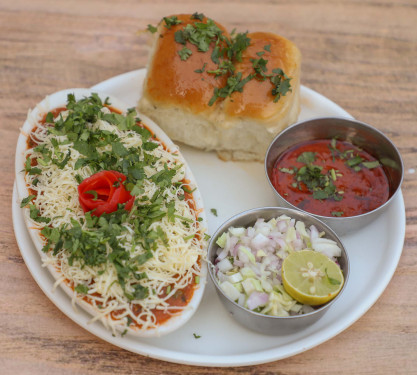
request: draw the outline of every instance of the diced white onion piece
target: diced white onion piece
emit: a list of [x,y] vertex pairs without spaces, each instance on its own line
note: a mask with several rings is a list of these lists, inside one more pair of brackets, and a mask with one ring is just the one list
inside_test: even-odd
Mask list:
[[220,261],[217,265],[220,271],[225,273],[226,272],[231,270],[232,268],[233,270],[233,266],[232,264],[228,258],[224,258],[224,259]]
[[317,238],[312,241],[312,246],[315,251],[320,252],[324,254],[330,258],[334,258],[342,256],[341,255],[341,250],[340,248],[335,241],[329,239],[323,238]]
[[251,293],[246,302],[247,304],[248,309],[253,310],[260,306],[263,306],[267,304],[269,299],[269,295],[265,293],[255,291]]
[[254,283],[251,281],[255,279],[249,278],[243,281],[242,282],[242,286],[246,295],[250,295],[252,292],[256,290]]
[[244,267],[242,268],[241,268],[240,272],[244,279],[253,277],[252,278],[256,277],[256,275],[254,271],[250,268],[248,267]]
[[240,246],[238,250],[238,254],[239,258],[243,263],[247,263],[251,262],[251,263],[255,264],[256,260],[250,249],[244,246]]
[[231,275],[226,276],[227,281],[228,281],[233,284],[236,283],[237,283],[243,280],[242,274],[239,272],[236,273]]
[[220,261],[226,258],[229,252],[227,248],[223,249],[219,248],[221,251],[218,253],[217,260]]
[[262,233],[258,233],[252,240],[251,242],[252,246],[256,249],[261,249],[265,247],[270,243],[270,239],[263,234]]
[[314,239],[319,237],[319,233],[317,229],[314,225],[311,225],[310,228],[310,238],[312,242],[313,240]]
[[270,292],[273,290],[272,286],[269,282],[265,280],[261,280],[261,284],[263,289],[264,290],[269,293]]
[[220,287],[227,297],[234,301],[238,300],[240,296],[241,293],[228,281],[225,281],[220,284]]
[[238,237],[243,236],[245,232],[245,228],[241,227],[235,228],[231,227],[230,229],[229,227],[229,232],[234,236]]
[[241,293],[237,301],[237,302],[240,306],[244,306],[245,304],[246,298],[245,294],[243,294]]

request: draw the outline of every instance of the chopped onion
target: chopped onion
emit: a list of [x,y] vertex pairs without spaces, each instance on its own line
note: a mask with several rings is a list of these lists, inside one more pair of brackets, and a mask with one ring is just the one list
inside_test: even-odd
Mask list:
[[269,295],[265,293],[255,291],[251,293],[246,302],[247,303],[247,307],[251,310],[253,310],[259,307],[260,306],[265,306],[269,299]]

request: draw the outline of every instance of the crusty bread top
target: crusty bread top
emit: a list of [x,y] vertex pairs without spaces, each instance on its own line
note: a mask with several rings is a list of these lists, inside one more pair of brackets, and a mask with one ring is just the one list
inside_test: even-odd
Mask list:
[[[192,55],[185,61],[182,61],[178,53],[184,46],[175,42],[175,32],[183,28],[188,24],[193,24],[197,21],[192,19],[190,14],[181,14],[176,17],[183,22],[181,24],[173,26],[169,29],[165,27],[165,23],[161,22],[158,28],[158,33],[155,34],[158,38],[154,46],[154,52],[148,66],[148,73],[145,85],[144,94],[148,96],[154,101],[164,105],[177,105],[190,111],[195,113],[214,110],[215,106],[210,107],[208,104],[213,94],[214,87],[223,87],[226,83],[227,77],[224,76],[216,78],[213,74],[207,74],[207,70],[214,70],[218,67],[211,59],[211,54],[215,43],[211,43],[210,49],[206,52],[198,52],[197,47],[187,41],[186,47],[192,51]],[[202,68],[205,63],[207,64],[203,73],[195,73],[194,71]],[[222,30],[227,37],[229,35],[221,24],[215,23]],[[203,22],[208,21],[205,17]]]
[[[269,61],[266,65],[269,74],[274,68],[281,68],[287,76],[291,77],[291,83],[292,87],[296,86],[299,80],[300,71],[301,55],[297,47],[290,41],[285,38],[275,34],[263,32],[255,32],[247,35],[251,40],[251,45],[242,53],[242,61],[234,64],[237,72],[241,71],[244,77],[245,77],[253,72],[253,65],[250,59],[259,58],[256,54],[258,52],[264,52],[262,58]],[[254,78],[246,84],[242,93],[238,92],[233,93],[231,97],[225,99],[224,108],[227,116],[241,116],[253,118],[260,120],[267,120],[283,110],[291,99],[291,91],[274,103],[274,98],[272,94],[273,84],[268,80],[261,81]],[[264,49],[265,45],[270,45],[270,52]]]
[[[298,89],[299,81],[301,57],[299,49],[290,41],[273,33],[257,32],[246,35],[251,39],[251,45],[242,53],[242,61],[234,63],[237,72],[242,72],[243,79],[254,72],[251,59],[259,59],[258,52],[264,52],[263,58],[268,60],[267,66],[269,74],[274,68],[281,68],[291,79],[291,85],[293,89],[275,103],[271,92],[274,86],[268,79],[261,81],[255,78],[248,82],[244,87],[242,93],[236,92],[226,99],[219,98],[212,106],[208,104],[214,93],[214,88],[225,87],[227,79],[225,75],[216,77],[206,71],[215,70],[219,67],[212,61],[211,56],[215,42],[211,43],[210,48],[207,52],[199,52],[194,44],[187,42],[185,46],[193,52],[186,61],[182,61],[178,53],[184,46],[175,41],[175,32],[184,28],[188,24],[199,22],[192,18],[190,14],[175,15],[183,23],[167,28],[164,21],[159,24],[153,51],[148,66],[148,73],[145,81],[144,94],[150,101],[161,106],[175,106],[195,114],[216,112],[223,120],[219,127],[228,127],[233,122],[243,117],[255,119],[269,127],[272,122],[276,123],[280,118],[284,117],[289,110],[293,101],[292,97]],[[223,26],[216,23],[227,38],[229,35]],[[195,73],[205,65],[205,71],[201,73]],[[270,44],[270,52],[263,48]],[[207,22],[207,17],[202,22]]]

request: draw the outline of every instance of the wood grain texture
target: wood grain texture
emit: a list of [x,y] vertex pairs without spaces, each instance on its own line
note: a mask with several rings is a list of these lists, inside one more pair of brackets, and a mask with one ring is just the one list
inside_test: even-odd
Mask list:
[[[0,189],[1,208],[0,227],[0,373],[5,374],[134,374],[276,374],[417,374],[417,369],[417,238],[417,172],[417,108],[417,4],[414,0],[278,1],[235,0],[229,2],[217,1],[104,1],[0,0],[0,167],[2,182]],[[17,137],[28,110],[49,93],[72,87],[88,87],[112,76],[146,66],[148,48],[144,38],[136,35],[137,31],[171,13],[197,11],[203,12],[231,29],[276,32],[294,41],[303,53],[302,83],[335,101],[358,119],[373,125],[387,134],[400,149],[405,165],[403,192],[406,206],[407,224],[403,255],[391,283],[376,304],[355,324],[333,339],[311,350],[288,359],[262,365],[229,369],[183,366],[155,360],[127,352],[104,342],[82,329],[62,314],[47,298],[33,280],[21,257],[14,237],[11,216],[11,198],[14,175],[14,153]]]

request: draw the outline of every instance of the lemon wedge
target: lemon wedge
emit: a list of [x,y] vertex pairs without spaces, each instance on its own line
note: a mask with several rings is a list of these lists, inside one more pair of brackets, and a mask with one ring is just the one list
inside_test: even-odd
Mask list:
[[292,298],[301,303],[311,305],[320,305],[326,303],[336,297],[343,285],[344,281],[344,276],[339,266],[325,255],[316,251],[308,250],[294,251],[285,258],[282,267],[282,279],[285,290]]

